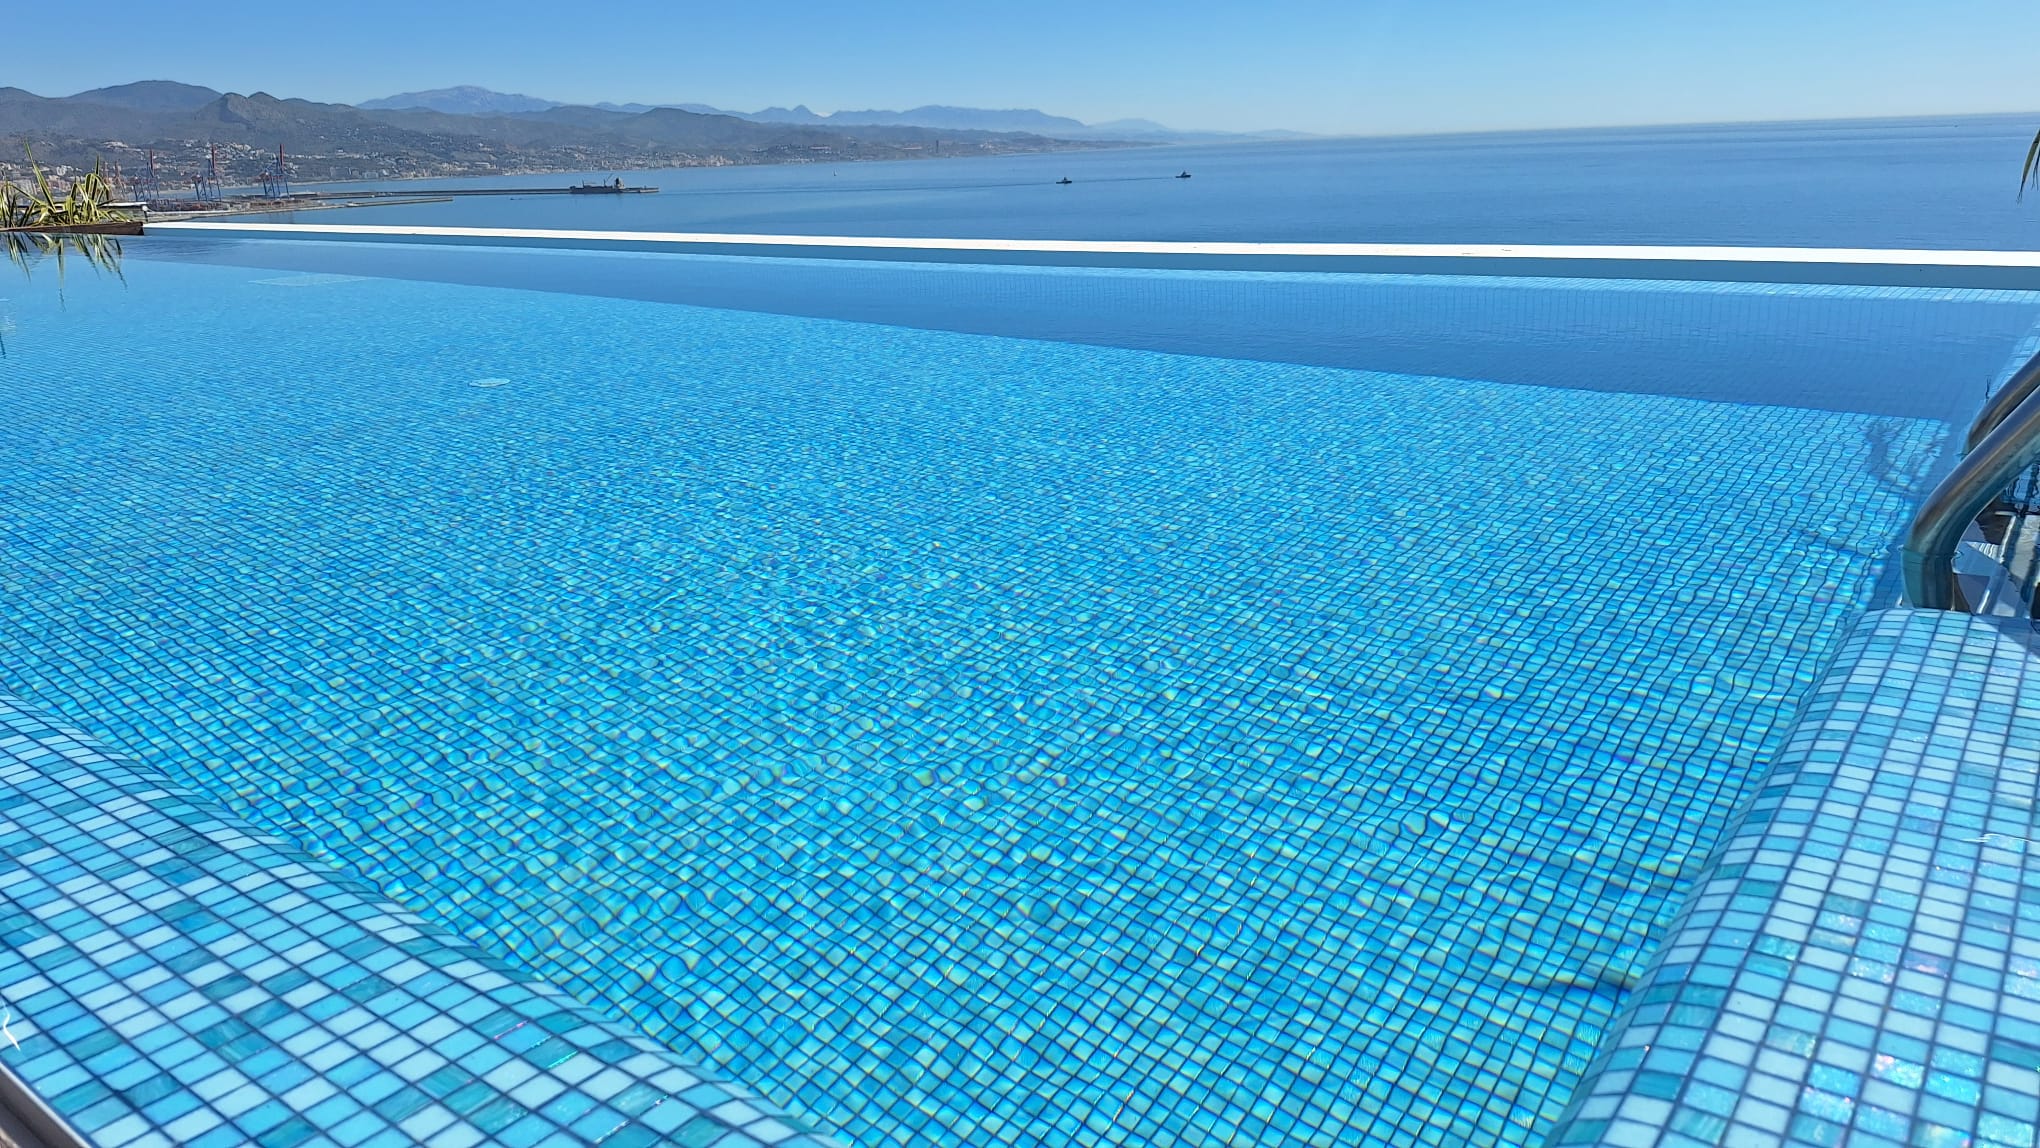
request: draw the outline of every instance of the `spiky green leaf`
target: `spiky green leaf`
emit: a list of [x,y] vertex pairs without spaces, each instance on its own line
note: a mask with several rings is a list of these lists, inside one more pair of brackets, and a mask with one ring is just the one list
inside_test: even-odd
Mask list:
[[2029,183],[2040,185],[2040,132],[2037,132],[2030,146],[2021,174],[2019,197],[2021,201]]

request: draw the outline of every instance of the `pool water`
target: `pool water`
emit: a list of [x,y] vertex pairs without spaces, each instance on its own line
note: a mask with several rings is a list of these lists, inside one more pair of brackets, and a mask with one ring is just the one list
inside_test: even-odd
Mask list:
[[[1558,1112],[1726,814],[1749,788],[1844,621],[1867,605],[1948,427],[1929,418],[1162,353],[503,288],[130,260],[127,285],[79,276],[10,290],[0,402],[0,681],[456,928],[863,1144],[1529,1144]],[[1940,337],[1931,315],[1961,313],[1968,352],[1997,363],[2040,314],[2033,296],[1922,304],[1890,342]],[[1984,379],[1912,377],[1892,386],[1980,392]]]

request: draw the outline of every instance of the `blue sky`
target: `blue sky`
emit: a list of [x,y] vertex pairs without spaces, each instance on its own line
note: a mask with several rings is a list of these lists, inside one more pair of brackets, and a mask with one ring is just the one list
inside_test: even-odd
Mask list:
[[1139,115],[1180,127],[1362,133],[2040,110],[2040,74],[2028,61],[2040,44],[2040,5],[2028,0],[1490,0],[895,0],[857,4],[770,0],[759,3],[361,0],[332,5],[210,0],[182,16],[157,1],[112,0],[96,5],[90,47],[8,52],[0,81],[50,95],[139,78],[174,78],[221,88],[347,102],[408,90],[468,83],[570,101],[697,101],[746,110],[801,101],[819,111],[941,103],[994,107],[1029,106],[1094,121]]

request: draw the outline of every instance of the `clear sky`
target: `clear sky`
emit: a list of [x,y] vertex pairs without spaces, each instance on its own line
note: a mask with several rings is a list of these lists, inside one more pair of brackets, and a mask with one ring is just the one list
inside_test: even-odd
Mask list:
[[699,2],[691,0],[347,0],[332,4],[208,0],[185,11],[159,0],[105,0],[93,6],[90,36],[11,46],[0,59],[0,81],[51,96],[139,78],[177,79],[229,90],[351,102],[402,91],[469,83],[566,101],[702,102],[742,110],[804,102],[817,111],[940,104],[1037,108],[1094,122],[1137,115],[1178,127],[1360,133],[2040,110],[2040,4],[2030,0],[1059,0],[922,0]]

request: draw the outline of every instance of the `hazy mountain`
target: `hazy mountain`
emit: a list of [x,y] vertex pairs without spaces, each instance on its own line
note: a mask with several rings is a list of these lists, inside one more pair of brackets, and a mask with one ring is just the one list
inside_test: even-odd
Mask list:
[[496,113],[452,112],[417,106],[368,108],[276,97],[262,92],[244,95],[164,82],[147,82],[54,99],[16,88],[0,87],[0,176],[25,142],[50,167],[87,167],[98,157],[134,173],[154,150],[165,186],[181,186],[203,167],[210,149],[217,148],[227,182],[249,182],[272,163],[279,144],[287,150],[293,176],[300,180],[384,178],[414,175],[474,175],[545,171],[612,171],[678,166],[1003,154],[1095,146],[1027,134],[926,128],[907,124],[844,127],[766,122],[663,106],[637,112],[562,105],[487,92],[448,103],[456,108],[511,98],[522,111]]
[[928,105],[901,112],[877,110],[839,111],[823,118],[823,122],[834,124],[906,124],[954,130],[1020,131],[1051,135],[1084,131],[1087,125],[1073,118],[1050,115],[1034,109],[993,110],[934,105]]
[[898,112],[871,108],[820,115],[803,104],[739,114],[700,104],[582,106],[470,86],[400,94],[354,106],[219,92],[202,86],[157,80],[100,88],[55,100],[16,88],[0,88],[0,170],[25,141],[52,164],[89,165],[95,155],[134,170],[146,161],[140,153],[152,149],[184,177],[217,144],[230,177],[247,179],[268,166],[279,143],[288,151],[297,178],[309,180],[553,170],[581,171],[733,163],[999,153],[1118,143],[1151,143],[1256,138],[1242,135],[1179,132],[1143,119],[1095,125],[1033,109],[983,109],[929,105]]
[[758,122],[771,122],[813,124],[824,122],[826,118],[815,113],[803,104],[792,108],[770,107],[754,113],[731,112],[727,113]]
[[141,111],[189,111],[203,106],[221,97],[221,92],[205,87],[162,80],[151,80],[94,89],[68,97],[73,100]]
[[[17,88],[0,88],[0,138],[13,137],[40,145],[41,141],[68,138],[120,140],[153,132],[155,124],[172,119],[177,113],[139,111],[72,98],[48,98]],[[0,159],[2,165],[20,158],[20,144],[9,139]]]
[[1146,135],[1169,134],[1179,134],[1166,126],[1151,120],[1134,118],[1110,121],[1086,126],[1092,131],[1120,131]]
[[[743,113],[700,103],[649,104],[601,102],[586,106],[595,111],[639,115],[665,107],[698,114],[727,116],[754,122],[842,128],[872,126],[909,126],[948,131],[1022,132],[1069,140],[1125,140],[1145,142],[1195,142],[1260,138],[1297,138],[1305,133],[1279,132],[1236,133],[1176,130],[1147,119],[1127,119],[1088,125],[1074,118],[1049,114],[1036,109],[982,109],[931,104],[902,111],[878,109],[846,110],[823,115],[802,104]],[[474,87],[462,87],[390,97],[356,105],[366,110],[420,108],[458,115],[540,115],[568,105],[521,95],[508,95]]]
[[599,102],[591,106],[600,110],[637,114],[652,110],[656,107],[671,107],[700,114],[741,115],[708,105],[697,103],[681,103],[662,105],[653,105],[638,103],[623,103]]
[[478,86],[464,85],[455,87],[407,93],[366,101],[354,106],[367,110],[423,109],[458,115],[496,115],[543,111],[560,105],[556,102],[518,94],[499,93]]

